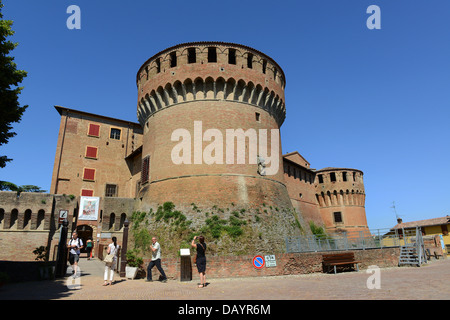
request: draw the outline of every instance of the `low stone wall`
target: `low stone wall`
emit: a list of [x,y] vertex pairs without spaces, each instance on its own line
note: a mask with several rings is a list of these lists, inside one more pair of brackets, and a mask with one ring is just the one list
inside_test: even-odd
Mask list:
[[[276,260],[276,267],[264,267],[261,269],[256,269],[252,264],[253,256],[247,255],[239,256],[207,257],[207,279],[214,278],[256,277],[306,274],[323,272],[322,263],[322,255],[325,252],[316,252],[312,253],[299,253],[279,254],[275,256]],[[357,260],[361,261],[360,269],[366,269],[368,266],[375,265],[379,267],[393,267],[397,266],[400,253],[400,248],[386,248],[380,249],[361,250],[353,251]],[[162,266],[166,274],[169,279],[180,279],[181,272],[180,270],[181,258],[166,258],[162,257]],[[191,264],[193,280],[200,279],[195,265]],[[158,279],[159,273],[155,266],[152,271],[153,279]],[[145,269],[150,261],[149,260],[145,258],[144,263]]]

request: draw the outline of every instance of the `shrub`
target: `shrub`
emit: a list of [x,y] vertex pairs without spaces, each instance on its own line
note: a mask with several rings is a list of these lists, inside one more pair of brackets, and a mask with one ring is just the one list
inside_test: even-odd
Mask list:
[[126,254],[127,264],[128,266],[132,267],[136,267],[140,268],[143,263],[143,259],[142,258],[137,256],[137,250],[128,250]]

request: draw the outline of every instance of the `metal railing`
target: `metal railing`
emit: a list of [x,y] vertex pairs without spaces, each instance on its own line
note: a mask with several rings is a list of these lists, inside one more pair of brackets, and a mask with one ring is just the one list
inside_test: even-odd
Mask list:
[[417,229],[394,229],[373,229],[375,230],[345,232],[321,236],[314,235],[286,238],[286,248],[288,253],[299,252],[339,251],[354,250],[360,250],[380,248],[396,247],[412,245],[415,244]]

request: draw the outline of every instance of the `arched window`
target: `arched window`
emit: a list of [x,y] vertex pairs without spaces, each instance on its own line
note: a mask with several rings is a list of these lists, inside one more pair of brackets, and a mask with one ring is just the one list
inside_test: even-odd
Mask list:
[[120,223],[119,230],[120,230],[124,227],[124,223],[126,219],[127,215],[124,213],[122,213],[120,219]]
[[44,230],[44,229],[45,211],[41,209],[41,210],[38,211],[37,220],[36,229],[40,230]]
[[23,229],[30,229],[31,221],[32,211],[29,209],[28,208],[25,212],[24,216],[23,225]]
[[16,209],[14,209],[11,211],[10,226],[8,227],[13,228],[15,226],[17,229],[16,221],[17,223],[18,217],[18,210]]
[[111,230],[115,229],[114,228],[115,222],[115,213],[111,213],[110,218],[109,225],[108,229]]
[[0,209],[0,229],[3,229],[3,225],[4,217],[5,210],[1,208]]

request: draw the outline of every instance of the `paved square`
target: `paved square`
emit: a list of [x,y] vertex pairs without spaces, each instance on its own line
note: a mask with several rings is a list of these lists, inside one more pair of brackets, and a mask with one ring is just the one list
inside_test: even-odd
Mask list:
[[10,284],[0,288],[0,300],[16,299],[95,300],[251,300],[412,300],[450,300],[450,259],[434,261],[420,267],[397,267],[380,269],[380,289],[368,289],[367,284],[368,278],[372,275],[363,270],[359,272],[345,272],[336,274],[316,274],[285,276],[252,278],[234,278],[222,279],[206,278],[209,285],[205,288],[200,289],[196,287],[196,280],[189,282],[181,282],[177,280],[169,280],[166,284],[156,281],[149,283],[142,279],[132,280],[116,277],[116,282],[113,286],[103,287],[103,263],[97,260],[91,260],[81,259],[80,264],[82,275],[77,279],[79,286],[72,284],[70,278],[51,281],[46,281]]

